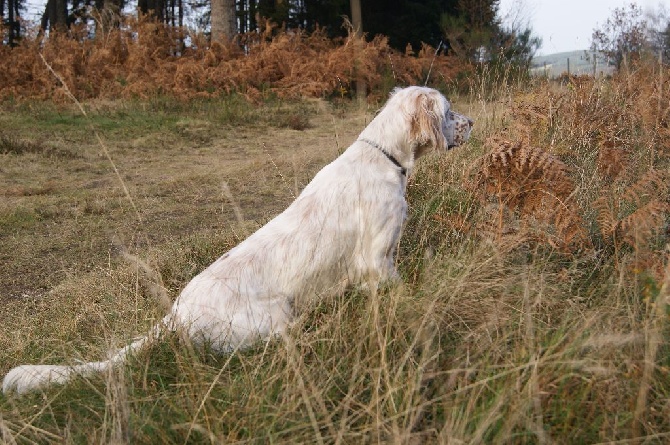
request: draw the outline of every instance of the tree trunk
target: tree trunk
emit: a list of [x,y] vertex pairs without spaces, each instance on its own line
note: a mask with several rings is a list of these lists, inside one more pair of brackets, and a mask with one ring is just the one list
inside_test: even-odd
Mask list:
[[360,0],[350,0],[352,20],[352,24],[354,29],[354,34],[357,41],[354,47],[354,72],[356,77],[355,81],[356,97],[360,105],[364,105],[366,98],[366,87],[365,82],[360,74],[360,55],[362,51],[360,47],[363,42],[363,26]]
[[178,0],[178,12],[179,16],[178,20],[178,24],[180,28],[183,28],[184,24],[183,22],[184,16],[183,0]]
[[355,35],[358,37],[362,37],[363,33],[361,6],[360,0],[350,0],[352,19],[352,24],[354,28]]
[[165,4],[165,0],[138,0],[138,9],[144,14],[151,14],[160,22],[164,22],[165,14],[164,16]]
[[54,30],[63,31],[67,30],[67,0],[48,0],[41,21],[41,27],[43,31],[47,29]]
[[95,0],[94,5],[100,16],[100,20],[95,22],[95,32],[96,36],[102,36],[109,32],[113,28],[118,28],[120,25],[120,16],[123,5],[123,0]]
[[211,41],[221,43],[223,44],[231,42],[237,32],[237,22],[236,15],[235,0],[211,0]]
[[[14,15],[13,0],[8,0],[8,27],[9,25],[8,34],[8,42],[11,47],[14,43],[14,38],[13,34],[14,28],[14,20],[15,22]],[[2,0],[2,6],[0,9],[0,19],[4,19],[4,0]]]
[[67,18],[68,20],[67,4],[67,0],[56,0],[56,19],[55,23],[52,23],[52,29],[56,29],[60,31],[66,31],[68,27]]

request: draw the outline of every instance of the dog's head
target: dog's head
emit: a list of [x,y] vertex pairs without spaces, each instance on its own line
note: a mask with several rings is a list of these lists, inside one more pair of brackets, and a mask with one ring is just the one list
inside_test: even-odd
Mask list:
[[466,116],[451,110],[451,106],[448,100],[437,90],[425,87],[419,87],[415,86],[394,90],[387,106],[396,103],[400,106],[410,125],[409,130],[409,144],[414,147],[416,159],[430,149],[447,150],[462,144],[468,140],[474,121]]
[[447,148],[449,149],[463,144],[468,141],[474,122],[472,119],[462,114],[450,110],[447,117],[446,130]]

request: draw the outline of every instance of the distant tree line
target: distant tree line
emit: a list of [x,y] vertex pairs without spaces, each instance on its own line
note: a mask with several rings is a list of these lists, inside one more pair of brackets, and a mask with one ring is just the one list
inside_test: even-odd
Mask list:
[[[184,26],[184,16],[194,17],[201,27],[210,33],[212,41],[230,41],[239,33],[254,32],[270,20],[280,30],[298,29],[310,32],[318,28],[325,31],[330,38],[346,35],[345,21],[351,16],[352,7],[358,6],[362,15],[362,31],[370,38],[380,34],[387,36],[391,47],[404,52],[409,44],[415,51],[425,43],[444,52],[452,52],[472,61],[489,61],[501,56],[525,66],[541,43],[529,29],[511,30],[502,26],[498,12],[499,0],[186,0],[137,0],[136,10],[140,13],[154,16],[156,20],[168,26]],[[40,22],[40,30],[64,32],[77,22],[90,23],[94,34],[97,27],[119,24],[118,16],[132,5],[124,0],[47,0]],[[0,13],[4,23],[3,44],[14,45],[20,40],[23,30],[19,17],[25,10],[24,0],[0,0]]]
[[4,43],[12,45],[19,39],[21,30],[19,19],[21,12],[24,8],[23,0],[0,0],[0,18],[2,19],[2,23],[5,29]]

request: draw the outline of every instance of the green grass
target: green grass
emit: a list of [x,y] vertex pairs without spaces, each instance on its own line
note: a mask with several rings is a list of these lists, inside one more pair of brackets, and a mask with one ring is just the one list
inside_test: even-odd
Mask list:
[[[432,155],[422,159],[408,186],[409,215],[397,258],[404,285],[371,293],[357,289],[307,306],[286,341],[275,340],[229,355],[215,354],[209,347],[193,348],[176,334],[168,336],[108,375],[101,375],[24,396],[0,395],[0,442],[17,443],[494,443],[666,443],[670,433],[670,359],[667,302],[668,271],[634,270],[635,250],[606,248],[565,252],[520,236],[494,237],[483,230],[465,229],[446,217],[459,216],[472,227],[485,227],[488,210],[468,186],[466,171],[485,150],[485,140],[514,118],[498,114],[502,104],[463,99],[455,105],[481,123],[469,144],[440,157]],[[0,124],[11,122],[11,139],[44,146],[68,146],[79,157],[52,157],[39,150],[13,150],[3,154],[2,189],[11,191],[0,208],[0,254],[4,267],[0,289],[0,374],[21,363],[73,363],[73,359],[92,360],[144,333],[163,313],[161,294],[173,299],[189,279],[287,205],[315,172],[351,142],[372,116],[315,103],[246,105],[235,99],[182,103],[161,97],[148,103],[85,104],[139,210],[137,218],[83,119],[45,103],[43,111],[24,104],[0,115]],[[301,131],[286,127],[286,116],[307,114],[310,124]],[[586,188],[578,192],[583,200],[597,193]],[[589,236],[597,238],[597,225],[591,218]],[[651,363],[646,359],[659,342]]]

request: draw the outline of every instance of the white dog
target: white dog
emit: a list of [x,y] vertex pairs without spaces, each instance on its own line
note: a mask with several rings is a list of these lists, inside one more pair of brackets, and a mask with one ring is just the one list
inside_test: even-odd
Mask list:
[[196,342],[207,341],[217,350],[228,351],[248,346],[260,339],[267,339],[284,332],[294,317],[294,307],[304,301],[340,290],[348,284],[361,282],[375,287],[380,281],[398,278],[394,263],[394,254],[406,214],[407,171],[411,170],[417,158],[432,149],[443,152],[468,140],[473,121],[450,110],[450,103],[437,90],[421,87],[395,89],[385,106],[344,153],[320,171],[289,207],[190,281],[176,300],[169,315],[145,337],[118,351],[109,360],[73,366],[41,365],[25,365],[14,368],[3,378],[3,392],[13,391],[23,393],[51,382],[66,382],[73,376],[103,371],[117,363],[163,330],[181,328]]

